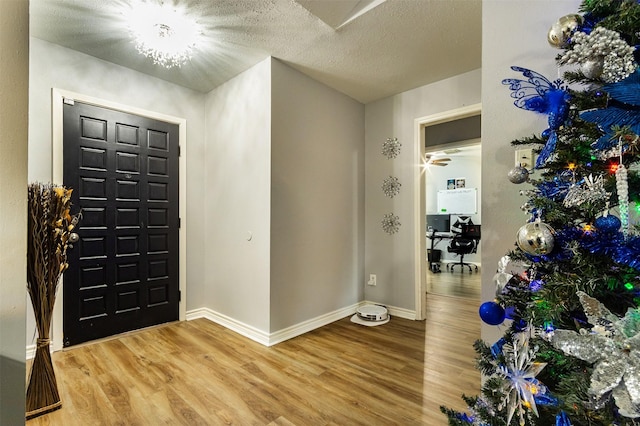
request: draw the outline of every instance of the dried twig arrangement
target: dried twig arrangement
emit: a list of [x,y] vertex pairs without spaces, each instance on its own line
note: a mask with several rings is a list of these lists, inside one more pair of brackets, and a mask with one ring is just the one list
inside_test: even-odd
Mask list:
[[50,184],[33,183],[28,186],[28,239],[27,262],[27,288],[33,307],[38,335],[36,352],[30,372],[26,398],[26,418],[29,419],[60,408],[61,404],[55,375],[50,354],[50,328],[58,283],[62,274],[68,267],[66,250],[71,247],[70,240],[71,234],[79,219],[79,215],[71,216],[70,211],[72,190]]

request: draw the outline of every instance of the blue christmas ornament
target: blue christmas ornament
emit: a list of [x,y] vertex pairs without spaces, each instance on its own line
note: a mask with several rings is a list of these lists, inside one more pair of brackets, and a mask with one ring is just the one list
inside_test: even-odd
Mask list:
[[479,314],[482,320],[486,323],[490,325],[499,325],[504,321],[505,317],[505,312],[503,308],[497,302],[490,301],[482,304],[479,309]]
[[470,416],[465,413],[461,413],[457,415],[457,418],[461,421],[463,421],[471,425],[475,424],[474,423],[474,417],[472,416]]
[[514,105],[519,108],[548,115],[549,128],[541,134],[548,140],[537,158],[535,168],[541,168],[554,151],[558,140],[557,131],[567,120],[569,109],[569,94],[563,81],[559,79],[552,82],[542,75],[532,70],[512,65],[511,69],[522,73],[528,80],[512,79],[504,79],[502,83],[509,86],[512,98],[515,98]]
[[572,426],[572,425],[568,416],[564,411],[561,411],[556,417],[556,421],[555,426]]
[[603,232],[614,232],[619,230],[621,226],[621,221],[617,216],[609,214],[609,215],[599,217],[595,220],[594,225],[597,230]]
[[517,312],[515,307],[511,306],[509,306],[505,308],[505,317],[506,319],[510,319],[512,320],[517,318],[518,316]]
[[491,352],[494,358],[497,358],[502,352],[503,347],[506,342],[505,338],[500,338],[499,340],[494,343],[491,347]]
[[532,280],[529,285],[529,289],[531,292],[535,292],[539,291],[543,288],[544,284],[544,281],[540,280]]

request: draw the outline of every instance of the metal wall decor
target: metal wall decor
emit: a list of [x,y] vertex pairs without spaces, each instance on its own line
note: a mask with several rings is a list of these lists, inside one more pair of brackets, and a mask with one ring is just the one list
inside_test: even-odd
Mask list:
[[384,180],[382,186],[383,191],[386,196],[392,198],[399,194],[401,185],[397,177],[390,176]]
[[400,152],[401,144],[395,137],[393,138],[387,138],[383,145],[382,150],[382,154],[388,159],[392,159],[398,156]]
[[391,235],[399,231],[401,224],[398,217],[392,213],[387,213],[389,214],[385,214],[382,220],[382,227],[385,232]]

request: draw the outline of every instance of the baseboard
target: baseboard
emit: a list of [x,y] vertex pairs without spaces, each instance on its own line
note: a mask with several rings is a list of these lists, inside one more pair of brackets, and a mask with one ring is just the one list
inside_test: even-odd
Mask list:
[[[31,345],[27,345],[26,348],[26,360],[34,359],[37,347],[36,343]],[[53,343],[54,342],[50,342],[50,353],[54,353]]]
[[204,318],[209,320],[259,343],[266,346],[269,346],[269,334],[252,326],[243,323],[225,315],[214,311],[208,308],[200,308],[195,310],[187,311],[186,316],[186,320],[188,321],[200,318]]
[[[267,333],[222,314],[216,312],[208,308],[200,308],[186,312],[186,320],[188,321],[200,318],[204,318],[223,326],[239,334],[265,346],[272,346],[324,326],[341,319],[354,314],[359,306],[367,304],[378,304],[375,302],[362,301],[353,305],[310,319],[294,325],[272,333]],[[389,311],[389,315],[411,320],[416,320],[415,311],[401,308],[384,305]]]

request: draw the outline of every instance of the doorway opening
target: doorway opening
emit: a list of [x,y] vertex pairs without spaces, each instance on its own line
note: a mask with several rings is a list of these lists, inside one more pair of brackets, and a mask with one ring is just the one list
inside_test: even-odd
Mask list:
[[[414,225],[416,269],[415,288],[416,313],[417,319],[425,319],[425,304],[427,289],[427,274],[432,274],[428,263],[427,248],[431,246],[426,237],[427,225],[426,221],[427,209],[427,179],[432,179],[429,184],[441,184],[446,191],[448,180],[453,179],[454,190],[456,185],[466,188],[475,188],[477,196],[475,201],[479,214],[480,198],[480,147],[476,148],[478,153],[475,161],[478,169],[477,177],[467,177],[468,171],[460,172],[453,171],[451,155],[458,154],[455,149],[465,152],[463,148],[471,150],[470,146],[479,145],[481,104],[476,104],[420,118],[414,120],[415,144],[414,149],[416,190],[414,196],[415,221]],[[428,168],[447,169],[451,171],[443,181],[439,182],[429,175]],[[447,157],[434,155],[446,150],[451,150]],[[436,161],[440,165],[434,166],[434,160],[450,158],[450,161]],[[469,123],[469,131],[461,129],[463,123]],[[481,274],[471,274],[478,280]],[[437,200],[437,192],[430,196]],[[451,213],[437,211],[435,213]],[[481,286],[478,281],[477,289]],[[460,271],[454,274],[460,275]]]

